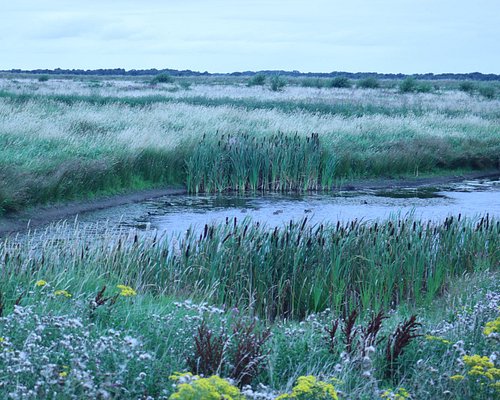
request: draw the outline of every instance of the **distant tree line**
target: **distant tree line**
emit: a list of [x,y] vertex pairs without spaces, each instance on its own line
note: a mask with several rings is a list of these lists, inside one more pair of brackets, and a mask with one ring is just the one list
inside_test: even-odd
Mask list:
[[65,69],[57,68],[55,69],[46,69],[24,70],[20,69],[2,70],[0,72],[3,73],[21,73],[32,74],[55,75],[70,75],[93,76],[155,76],[160,74],[174,76],[200,76],[221,75],[225,74],[211,74],[207,72],[200,72],[188,70],[163,69],[127,70],[122,68],[106,69],[85,70],[79,69]]
[[500,80],[500,75],[496,74],[484,74],[479,72],[465,73],[444,73],[436,74],[432,73],[418,74],[386,73],[364,72],[347,72],[337,71],[326,73],[317,73],[313,72],[303,73],[299,71],[268,70],[256,71],[249,71],[226,73],[213,73],[188,70],[164,69],[156,69],[126,70],[122,68],[86,70],[80,69],[65,69],[57,68],[55,69],[46,69],[24,70],[20,69],[2,70],[1,73],[22,73],[52,75],[71,75],[94,76],[153,76],[161,74],[167,74],[171,76],[232,76],[251,77],[258,74],[267,76],[328,78],[344,78],[356,80],[369,78],[382,79],[403,79],[410,77],[420,80],[452,80],[485,81],[496,81]]

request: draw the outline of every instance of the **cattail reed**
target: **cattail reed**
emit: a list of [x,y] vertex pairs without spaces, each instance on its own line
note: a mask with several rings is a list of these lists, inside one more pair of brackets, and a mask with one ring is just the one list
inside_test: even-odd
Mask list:
[[[247,191],[302,191],[326,189],[331,189],[334,185],[336,158],[320,146],[319,134],[313,133],[310,137],[302,138],[297,135],[289,136],[282,134],[259,138],[245,134],[235,136],[204,138],[187,161],[187,184],[189,192],[221,192],[231,190],[242,192]],[[221,148],[221,142],[226,144]]]
[[162,293],[174,296],[184,296],[238,308],[251,307],[253,313],[269,319],[299,317],[328,308],[340,312],[348,310],[388,309],[403,301],[418,304],[427,304],[438,295],[452,277],[484,270],[496,270],[500,264],[500,223],[491,217],[483,218],[483,225],[489,224],[489,229],[476,230],[478,222],[462,217],[460,221],[447,219],[441,223],[404,221],[414,229],[403,229],[403,221],[380,221],[375,224],[360,222],[314,225],[304,220],[271,229],[248,219],[206,226],[198,232],[193,230],[175,239],[149,237],[137,234],[104,237],[102,242],[90,241],[76,231],[59,240],[44,239],[8,240],[0,242],[0,265],[4,279],[30,280],[35,273],[46,278],[62,273],[73,276],[84,271],[86,277],[112,276],[145,291],[161,288]]

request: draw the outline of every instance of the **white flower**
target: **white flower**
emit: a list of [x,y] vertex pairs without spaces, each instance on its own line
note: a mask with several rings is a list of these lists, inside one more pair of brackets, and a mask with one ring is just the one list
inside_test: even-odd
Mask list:
[[124,340],[125,344],[129,345],[130,347],[134,348],[140,345],[140,343],[138,339],[132,337],[127,335],[127,336],[124,337]]
[[375,347],[373,346],[368,346],[367,348],[366,346],[366,351],[368,354],[373,353],[376,351]]

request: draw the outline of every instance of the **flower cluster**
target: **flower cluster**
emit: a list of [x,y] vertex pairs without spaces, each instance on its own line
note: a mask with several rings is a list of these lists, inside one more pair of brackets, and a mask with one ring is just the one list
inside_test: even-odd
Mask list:
[[469,356],[465,355],[467,356],[463,356],[463,361],[470,369],[467,375],[479,377],[484,377],[491,381],[500,379],[500,369],[495,367],[494,363],[486,356],[475,355]]
[[381,395],[382,399],[401,400],[409,399],[411,396],[409,392],[405,389],[401,387],[396,390],[388,389],[384,391]]
[[282,395],[277,397],[276,400],[294,399],[299,400],[313,399],[322,400],[338,400],[338,396],[333,384],[318,380],[313,376],[302,376],[297,379],[296,385],[292,389],[291,393]]
[[174,302],[174,305],[178,308],[185,309],[191,311],[195,311],[199,314],[207,313],[216,315],[217,314],[224,314],[225,310],[221,308],[213,306],[207,305],[209,304],[205,302],[199,303],[194,303],[190,300],[186,300],[182,302]]
[[243,400],[244,398],[239,389],[228,381],[215,375],[208,378],[203,378],[197,375],[193,375],[190,373],[175,373],[169,378],[175,382],[176,392],[170,396],[170,400],[185,400],[198,399],[217,400],[221,399],[232,400]]
[[426,334],[425,339],[429,341],[434,341],[438,342],[448,345],[452,344],[450,343],[452,342],[448,340],[441,337],[431,335],[427,335]]
[[491,291],[489,291],[484,294],[484,299],[479,300],[473,307],[464,307],[459,311],[456,314],[453,322],[445,321],[442,322],[435,327],[430,334],[438,336],[446,334],[455,330],[459,330],[463,333],[475,331],[478,326],[484,323],[483,317],[486,316],[494,315],[498,312],[500,305],[500,293]]
[[54,293],[55,296],[62,296],[67,298],[71,298],[72,296],[68,291],[64,290],[56,290]]
[[124,297],[128,297],[135,296],[137,295],[136,291],[131,287],[129,286],[123,285],[119,284],[121,285],[117,285],[117,288],[121,290],[120,291],[119,295]]
[[484,335],[488,336],[489,337],[496,337],[498,338],[500,334],[500,317],[499,317],[495,319],[495,320],[487,322],[483,331]]
[[122,331],[110,330],[103,332],[97,329],[95,325],[81,318],[81,312],[76,315],[39,315],[30,307],[15,306],[13,312],[0,320],[0,398],[31,400],[46,398],[94,398],[99,399],[122,398],[140,398],[145,391],[146,387],[145,377],[151,375],[153,356],[144,350],[140,339],[133,337]]

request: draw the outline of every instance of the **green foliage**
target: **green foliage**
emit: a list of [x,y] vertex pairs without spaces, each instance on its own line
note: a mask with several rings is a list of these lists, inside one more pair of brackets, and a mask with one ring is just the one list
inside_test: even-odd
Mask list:
[[[177,84],[159,88],[138,86],[144,93],[130,96],[129,90],[119,91],[124,85],[114,87],[116,91],[106,93],[110,81],[104,87],[101,80],[84,81],[98,90],[89,95],[81,94],[74,88],[47,95],[27,90],[0,91],[0,114],[3,118],[0,129],[0,208],[5,212],[52,201],[66,200],[119,192],[124,189],[137,189],[168,184],[182,185],[187,182],[186,163],[200,151],[191,144],[205,133],[211,135],[217,128],[227,133],[246,132],[258,141],[264,136],[269,137],[283,127],[287,136],[296,130],[302,139],[314,127],[320,131],[322,156],[335,161],[330,184],[335,179],[405,175],[475,169],[497,169],[500,146],[498,124],[488,123],[499,118],[499,111],[493,107],[482,107],[481,97],[475,96],[459,103],[444,96],[428,96],[420,102],[402,101],[404,97],[394,93],[382,101],[378,92],[365,92],[350,99],[342,92],[335,93],[344,100],[332,102],[323,94],[313,101],[303,97],[276,96],[264,91],[256,98],[233,95],[233,90],[246,90],[234,86],[224,97],[211,96],[171,95],[170,91],[178,91],[185,79],[180,79]],[[202,143],[216,153],[206,155],[208,161],[220,155],[219,149],[207,140]],[[338,130],[331,125],[337,117],[346,120]],[[134,140],[124,139],[135,129],[141,133]],[[41,126],[40,134],[33,136],[30,126]],[[158,109],[177,109],[174,113],[156,113]],[[123,118],[132,111],[137,118]],[[441,102],[437,112],[433,106],[434,102]],[[428,112],[433,123],[426,126]],[[233,116],[223,112],[231,107]],[[289,118],[296,118],[293,124],[289,125]],[[321,86],[330,80],[320,79]],[[284,175],[289,166],[281,168]],[[447,135],[452,129],[457,135]],[[224,117],[213,119],[216,114]]]
[[473,93],[475,89],[476,88],[474,83],[470,81],[465,81],[460,83],[459,88],[462,91],[468,93]]
[[282,77],[278,75],[277,75],[270,77],[270,88],[271,90],[276,92],[278,91],[282,91],[287,84],[287,81]]
[[192,155],[187,162],[187,188],[191,193],[208,192],[221,192],[229,190],[244,191],[268,190],[279,191],[290,190],[303,191],[307,190],[328,189],[332,187],[335,173],[335,157],[322,147],[318,135],[314,134],[308,137],[277,135],[259,138],[248,135],[225,135],[209,138],[205,137],[194,150]]
[[416,90],[419,93],[429,93],[433,91],[435,89],[430,83],[426,82],[422,82],[417,85]]
[[262,74],[256,74],[250,78],[247,84],[247,86],[251,87],[252,86],[262,86],[265,84],[266,80],[266,75]]
[[357,82],[357,86],[358,88],[369,89],[379,88],[380,87],[380,83],[379,82],[376,78],[370,77],[368,78],[362,79]]
[[189,90],[191,87],[191,82],[186,80],[181,80],[179,83],[180,87],[184,90]]
[[[247,220],[206,227],[201,235],[189,232],[175,240],[101,232],[97,240],[83,229],[51,228],[47,232],[0,239],[0,371],[0,398],[76,398],[165,399],[184,384],[195,384],[188,378],[173,389],[167,380],[168,374],[186,369],[185,356],[191,351],[198,321],[209,319],[211,326],[234,326],[235,305],[241,314],[258,315],[272,322],[272,333],[261,352],[255,352],[265,333],[245,328],[231,330],[225,376],[240,378],[250,371],[261,398],[274,398],[300,376],[318,376],[302,393],[297,387],[284,398],[329,395],[311,388],[322,381],[349,399],[410,398],[429,400],[443,397],[485,399],[498,398],[498,358],[492,357],[498,349],[500,237],[499,223],[486,217],[475,222],[451,219],[436,224],[403,219],[364,223],[354,222],[317,226],[301,221],[271,230]],[[452,101],[449,96],[435,108],[441,96],[382,95],[368,91],[341,102],[299,100],[263,91],[263,98],[173,96],[163,88],[158,94],[131,96],[123,92],[107,96],[101,81],[90,82],[102,95],[13,93],[0,91],[0,207],[10,210],[39,202],[151,185],[186,181],[186,162],[196,157],[212,188],[236,187],[240,190],[284,190],[325,185],[322,177],[398,173],[446,168],[498,167],[498,111],[474,96]],[[353,350],[345,357],[346,343],[337,341],[332,351],[325,340],[332,321],[355,307],[362,311],[352,328]],[[209,396],[242,396],[233,384],[218,377],[196,388]],[[400,351],[405,336],[404,321],[416,310],[425,335]],[[391,310],[370,350],[363,345],[373,324],[368,318],[372,309]],[[320,129],[339,118],[354,129],[331,134],[321,129],[318,137],[305,135],[304,129]],[[385,378],[388,339],[392,344],[390,355],[399,354],[389,378]],[[131,136],[143,124],[161,136]],[[209,171],[204,164],[232,172],[226,180]],[[247,355],[266,360],[257,371]],[[300,134],[294,136],[287,127],[291,115]],[[331,173],[321,173],[327,160],[333,161]],[[204,125],[196,121],[196,111],[209,121]],[[175,146],[165,145],[174,132]],[[175,117],[154,123],[166,113]],[[141,122],[139,117],[150,112],[152,117]],[[226,120],[214,127],[222,114]],[[459,134],[447,137],[448,129]],[[344,331],[336,334],[347,341]],[[326,380],[333,375],[342,381]],[[284,126],[284,133],[272,134]]]
[[399,88],[400,92],[404,93],[408,93],[412,92],[416,90],[417,86],[416,80],[412,77],[406,77],[400,84]]
[[[91,398],[107,397],[112,398],[138,398],[144,393],[146,386],[144,379],[136,379],[151,368],[153,355],[143,350],[140,341],[122,331],[104,332],[97,334],[92,323],[82,315],[83,313],[65,299],[55,298],[56,301],[65,303],[65,308],[71,307],[73,314],[60,315],[35,311],[35,307],[18,307],[3,318],[0,327],[0,368],[2,372],[0,379],[0,398],[15,397],[11,394],[18,392],[17,398],[46,399]],[[34,287],[39,296],[43,296],[44,287],[40,288]]]
[[479,90],[479,94],[489,100],[494,99],[496,95],[496,91],[494,87],[492,86],[480,86],[478,92]]
[[[7,211],[13,211],[21,209],[28,205],[41,204],[53,201],[75,199],[89,197],[95,194],[107,194],[120,192],[124,189],[141,189],[154,187],[160,183],[178,183],[184,180],[183,174],[184,156],[170,151],[157,151],[148,149],[134,155],[120,154],[116,156],[110,155],[106,161],[78,158],[70,161],[62,160],[57,170],[35,171],[29,174],[23,174],[14,170],[12,174],[4,177],[0,174],[0,186],[9,182],[15,182],[0,192],[0,200]],[[58,147],[54,147],[52,151],[57,152]]]
[[51,78],[47,75],[42,75],[38,77],[38,81],[41,82],[46,82]]
[[159,83],[172,83],[175,81],[174,80],[170,75],[165,73],[161,73],[153,77],[150,82],[153,85],[155,85]]
[[357,307],[361,310],[372,309],[385,309],[403,302],[425,305],[440,294],[447,282],[454,277],[498,267],[500,260],[500,223],[484,218],[480,224],[462,220],[449,219],[439,224],[430,224],[407,220],[391,220],[377,225],[353,222],[343,224],[312,226],[303,221],[291,223],[270,233],[266,227],[246,221],[239,223],[232,221],[220,226],[206,226],[202,237],[191,232],[179,240],[178,249],[172,253],[169,243],[151,245],[152,238],[138,243],[117,241],[104,248],[97,243],[88,246],[83,258],[80,249],[86,246],[76,239],[71,246],[46,249],[43,254],[34,255],[29,249],[29,243],[21,243],[19,247],[0,249],[0,254],[10,253],[4,270],[16,272],[16,280],[36,272],[46,280],[52,277],[52,265],[71,266],[71,273],[89,270],[88,265],[92,265],[92,274],[96,276],[116,275],[135,278],[121,278],[120,282],[127,282],[139,292],[142,288],[155,292],[157,287],[164,288],[162,293],[174,296],[188,293],[195,298],[242,309],[251,305],[253,312],[270,320],[283,317],[301,318],[309,313],[322,311],[328,307],[337,312]]
[[325,80],[318,78],[306,78],[301,81],[301,86],[304,87],[310,87],[321,88],[325,87]]
[[103,83],[101,81],[97,80],[89,80],[87,83],[87,87],[92,89],[96,89],[101,88],[103,87]]
[[351,81],[348,78],[344,77],[338,77],[334,78],[328,82],[328,86],[332,88],[350,88],[352,85]]
[[301,81],[301,86],[305,87],[326,88],[350,88],[352,85],[351,81],[347,78],[343,77],[337,77],[332,79],[316,78],[306,78]]
[[[483,235],[496,221],[474,222],[455,248],[448,246],[446,255],[440,255],[443,242],[468,226],[456,226],[448,220],[443,229],[420,223],[434,239],[427,251],[443,259],[443,272],[454,265],[458,247],[464,245],[471,263],[482,264],[488,273],[457,272],[458,280],[449,275],[444,278],[443,295],[418,310],[424,336],[416,339],[414,345],[404,348],[392,379],[384,379],[385,341],[392,337],[395,346],[404,342],[389,333],[400,331],[413,305],[406,303],[387,314],[378,336],[372,335],[381,319],[366,313],[351,326],[358,339],[349,355],[345,353],[345,327],[339,326],[338,350],[329,352],[325,337],[331,321],[344,313],[327,311],[297,319],[287,318],[272,325],[273,335],[266,344],[266,362],[252,389],[236,390],[235,384],[220,377],[201,377],[175,372],[185,370],[182,359],[191,346],[197,323],[207,319],[212,327],[230,326],[236,312],[218,308],[210,304],[187,301],[172,302],[169,290],[188,270],[199,269],[204,279],[212,282],[211,291],[218,290],[224,283],[213,280],[206,265],[183,254],[185,247],[174,250],[177,263],[188,257],[183,267],[170,274],[173,265],[159,265],[156,276],[151,276],[152,265],[160,262],[183,240],[160,242],[148,236],[136,238],[105,233],[96,242],[78,227],[73,233],[57,230],[0,240],[0,250],[3,274],[0,284],[0,369],[0,398],[118,398],[126,400],[142,398],[146,392],[152,399],[179,398],[249,398],[276,398],[299,376],[296,386],[281,398],[373,398],[394,399],[416,398],[426,400],[441,398],[442,392],[450,392],[450,397],[486,400],[498,397],[498,360],[493,357],[498,347],[497,331],[499,316],[498,258],[491,267],[484,264],[483,252],[490,247],[498,253],[498,230],[485,241]],[[373,267],[380,270],[397,264],[408,255],[402,253],[396,262],[380,254],[355,251],[371,238],[358,236],[349,247],[344,241],[334,252],[347,252],[345,260],[372,259],[381,262]],[[414,229],[410,223],[404,228],[392,220],[397,240],[391,241],[380,231],[389,221],[377,224],[382,247],[389,245],[386,254],[403,251],[396,244],[404,238],[400,232]],[[316,246],[297,245],[298,253],[310,248],[307,257],[315,261],[304,264],[300,258],[296,273],[317,268],[327,260],[316,256]],[[101,305],[92,320],[88,315],[88,306],[103,299],[94,295],[104,283],[108,286],[104,299],[125,291],[114,303]],[[397,272],[396,285],[409,287],[417,272],[405,268]],[[246,247],[248,242],[237,240],[246,231],[232,225],[227,230],[234,235],[233,248]],[[173,296],[181,300],[187,294],[196,298],[198,283],[193,282]],[[224,291],[239,298],[250,286],[226,285]],[[357,280],[366,286],[377,285],[375,277],[363,270]],[[255,236],[259,246],[271,250],[269,242],[248,227],[246,235]],[[424,261],[428,284],[433,284],[429,274],[440,273],[433,262]],[[211,245],[220,252],[228,252],[225,241],[222,236]],[[265,231],[279,245],[287,237]],[[345,262],[345,272],[354,273],[359,266]],[[425,239],[417,234],[410,239],[412,246]],[[343,293],[344,288],[332,281],[333,292]],[[240,275],[227,264],[222,273]],[[320,271],[318,281],[330,279]],[[204,239],[198,237],[189,244],[202,243]],[[138,290],[136,295],[128,296],[131,287]],[[273,270],[261,269],[260,274],[272,274]],[[352,226],[348,224],[338,228],[339,232]],[[218,234],[208,228],[206,236]],[[174,387],[166,380],[171,373]],[[280,255],[291,261],[286,251]],[[239,260],[250,256],[246,251]],[[301,286],[290,286],[290,292]],[[198,298],[211,298],[201,293]],[[324,237],[336,235],[330,231]],[[240,306],[239,315],[246,311]]]
[[400,83],[399,87],[399,91],[402,93],[408,93],[415,92],[424,93],[428,93],[432,92],[433,88],[432,85],[426,82],[418,82],[412,77],[407,77]]

